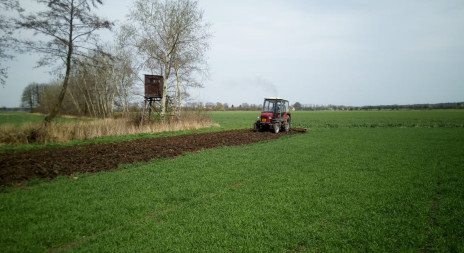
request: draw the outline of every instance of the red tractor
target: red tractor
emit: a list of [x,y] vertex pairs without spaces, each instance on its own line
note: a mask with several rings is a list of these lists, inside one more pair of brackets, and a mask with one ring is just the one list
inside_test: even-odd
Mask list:
[[271,129],[274,133],[278,133],[281,129],[286,132],[290,131],[291,116],[289,102],[288,100],[281,98],[273,97],[269,97],[264,99],[263,109],[259,118],[258,116],[258,121],[254,125],[254,130],[255,132],[263,130],[267,130]]

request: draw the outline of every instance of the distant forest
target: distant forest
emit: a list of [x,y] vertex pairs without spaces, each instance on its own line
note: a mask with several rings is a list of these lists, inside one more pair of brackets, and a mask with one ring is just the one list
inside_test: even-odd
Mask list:
[[[450,103],[424,104],[400,105],[379,105],[357,106],[333,105],[329,105],[304,104],[297,102],[291,105],[295,110],[300,111],[316,111],[331,110],[335,111],[366,110],[421,110],[444,109],[464,109],[464,102]],[[252,111],[261,110],[262,105],[243,103],[239,105],[230,105],[226,103],[223,104],[219,102],[215,103],[209,102],[205,104],[196,102],[188,102],[184,107],[185,109],[190,110],[224,111]]]
[[450,103],[424,104],[397,105],[379,105],[357,106],[330,105],[324,106],[326,105],[304,105],[297,102],[293,105],[296,110],[312,111],[323,110],[420,110],[443,109],[464,109],[464,102]]
[[[304,104],[297,102],[292,105],[297,111],[321,111],[325,110],[340,111],[365,110],[421,110],[444,109],[464,109],[464,102],[450,103],[424,104],[400,105],[395,105],[355,106],[333,105],[326,105]],[[219,103],[212,103],[210,102],[205,104],[193,102],[187,102],[183,109],[190,110],[222,111],[252,111],[261,110],[262,105],[243,103],[237,106]],[[13,112],[17,111],[30,112],[36,112],[36,108],[26,107],[9,108],[1,107],[0,111],[5,112]]]

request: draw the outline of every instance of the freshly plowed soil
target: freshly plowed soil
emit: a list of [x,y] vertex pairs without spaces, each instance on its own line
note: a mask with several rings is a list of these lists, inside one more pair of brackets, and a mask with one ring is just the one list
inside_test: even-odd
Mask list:
[[157,138],[141,139],[123,142],[65,147],[18,152],[0,153],[0,187],[11,185],[19,185],[24,182],[36,178],[51,179],[61,175],[71,175],[77,173],[107,171],[117,169],[119,164],[126,164],[138,162],[147,162],[155,158],[171,158],[179,156],[186,152],[193,152],[221,146],[235,146],[279,138],[283,136],[306,132],[304,129],[293,129],[287,133],[255,132],[246,129],[176,136]]

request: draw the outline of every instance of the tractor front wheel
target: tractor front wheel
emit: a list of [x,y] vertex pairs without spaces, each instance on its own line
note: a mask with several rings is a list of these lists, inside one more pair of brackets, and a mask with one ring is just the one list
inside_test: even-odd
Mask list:
[[277,122],[273,124],[273,129],[274,133],[277,133],[275,134],[279,133],[280,127],[281,129],[281,124],[278,122]]
[[290,118],[287,118],[286,123],[285,121],[284,128],[285,132],[289,132],[290,130]]
[[254,132],[258,132],[259,131],[259,127],[257,122],[255,122],[254,125]]

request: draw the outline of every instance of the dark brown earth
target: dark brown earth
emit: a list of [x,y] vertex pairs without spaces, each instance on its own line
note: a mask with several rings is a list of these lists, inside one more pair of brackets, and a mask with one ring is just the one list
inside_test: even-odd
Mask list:
[[0,187],[14,185],[19,185],[34,178],[52,179],[60,175],[71,175],[75,173],[80,173],[106,171],[117,169],[119,164],[128,164],[138,162],[147,162],[155,158],[173,158],[181,155],[185,152],[193,152],[221,146],[235,146],[279,138],[283,136],[306,132],[304,129],[293,129],[287,133],[255,132],[247,129],[218,132],[214,132],[157,138],[139,139],[131,141],[112,143],[86,145],[44,149],[20,152],[0,153]]

